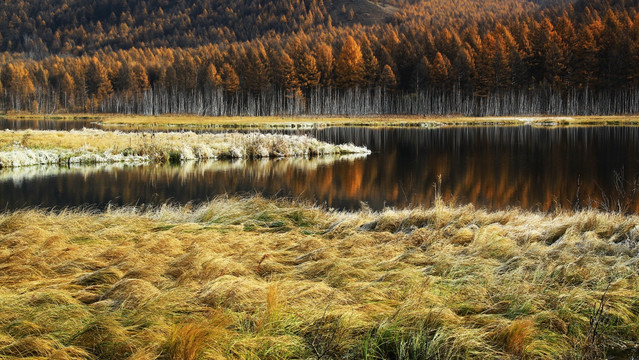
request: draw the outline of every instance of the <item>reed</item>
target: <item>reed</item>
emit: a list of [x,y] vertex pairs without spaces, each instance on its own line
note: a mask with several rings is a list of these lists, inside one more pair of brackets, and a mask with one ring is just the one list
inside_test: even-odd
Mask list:
[[[104,214],[86,210],[25,210],[0,214],[0,357],[104,358],[108,359],[293,358],[520,359],[576,359],[601,358],[612,352],[631,348],[639,343],[639,217],[593,211],[534,213],[516,209],[493,212],[439,202],[432,208],[347,212],[334,211],[302,203],[254,198],[219,198],[200,206],[108,209]],[[593,318],[598,325],[593,335]]]

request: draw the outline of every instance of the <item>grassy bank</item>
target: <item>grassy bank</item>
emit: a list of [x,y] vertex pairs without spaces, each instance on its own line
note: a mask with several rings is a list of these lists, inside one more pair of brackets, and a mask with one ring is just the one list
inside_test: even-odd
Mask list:
[[639,336],[639,218],[591,211],[545,215],[517,210],[488,212],[467,207],[450,207],[439,203],[433,208],[396,211],[343,213],[290,202],[253,199],[219,199],[200,207],[113,210],[100,214],[74,209],[55,213],[31,210],[0,215],[0,357],[99,358],[103,359],[292,358],[384,358],[487,359],[508,358],[575,359],[600,358],[606,353],[637,346]]
[[33,130],[0,132],[0,168],[48,164],[107,163],[136,163],[152,161],[158,162],[231,158],[245,159],[352,154],[369,154],[367,149],[349,144],[335,145],[320,141],[308,136],[301,136],[253,133],[249,134],[230,133],[220,134],[196,134],[191,132],[147,133],[127,133],[85,129],[68,131],[39,131]]
[[541,116],[525,117],[465,117],[452,115],[448,116],[380,116],[346,117],[335,116],[331,117],[211,117],[187,116],[143,116],[109,115],[95,120],[103,126],[124,127],[148,127],[161,129],[174,127],[189,128],[235,128],[239,129],[254,128],[271,129],[341,127],[427,127],[482,126],[518,126],[526,124],[534,126],[603,126],[623,125],[634,126],[639,125],[639,116],[586,116],[564,117]]
[[639,116],[575,116],[569,117],[535,116],[487,117],[466,117],[453,115],[447,116],[400,116],[402,115],[347,117],[340,116],[272,117],[218,117],[187,115],[165,115],[153,116],[110,114],[66,114],[54,115],[10,114],[3,116],[8,119],[23,120],[50,120],[63,121],[84,120],[96,122],[106,127],[125,127],[162,129],[181,128],[264,129],[317,128],[336,126],[393,127],[430,127],[453,126],[518,126],[524,124],[529,124],[533,126],[611,126],[620,125],[635,126],[639,125]]

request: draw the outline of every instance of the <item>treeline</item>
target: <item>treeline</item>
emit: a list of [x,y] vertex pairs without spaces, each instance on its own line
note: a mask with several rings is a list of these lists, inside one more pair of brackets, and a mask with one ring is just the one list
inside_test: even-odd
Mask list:
[[575,3],[564,3],[506,17],[489,19],[482,15],[467,17],[464,23],[451,22],[451,27],[432,26],[412,20],[370,27],[354,26],[334,27],[309,34],[303,31],[281,36],[276,35],[243,42],[217,43],[193,48],[139,47],[119,51],[103,50],[79,56],[50,55],[38,60],[23,54],[5,53],[0,59],[0,90],[4,110],[57,111],[90,111],[155,114],[162,113],[193,113],[215,115],[338,114],[384,114],[388,113],[492,115],[515,114],[592,114],[633,113],[639,111],[639,7],[629,0],[583,0]]

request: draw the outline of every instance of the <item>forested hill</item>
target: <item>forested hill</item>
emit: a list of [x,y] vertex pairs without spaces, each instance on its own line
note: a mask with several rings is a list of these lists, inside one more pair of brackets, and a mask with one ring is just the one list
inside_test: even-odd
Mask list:
[[83,53],[107,48],[113,50],[147,46],[184,47],[194,47],[207,43],[220,43],[250,40],[276,34],[282,35],[300,31],[315,32],[329,30],[334,27],[371,26],[386,24],[400,25],[406,23],[417,22],[436,28],[448,25],[452,22],[463,23],[471,19],[486,18],[494,19],[499,17],[533,11],[543,3],[552,0],[486,0],[304,0],[145,0],[5,0],[0,3],[0,51],[11,51],[49,53]]
[[193,113],[215,115],[344,114],[440,114],[495,115],[518,114],[611,114],[639,112],[639,5],[636,0],[559,0],[537,1],[513,0],[243,0],[230,2],[217,0],[145,0],[4,0],[0,7],[0,61],[0,110],[133,112],[146,114],[171,113]]

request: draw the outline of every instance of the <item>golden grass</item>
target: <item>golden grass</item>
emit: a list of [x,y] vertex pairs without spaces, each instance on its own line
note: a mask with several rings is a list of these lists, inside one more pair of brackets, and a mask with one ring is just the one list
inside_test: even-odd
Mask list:
[[193,127],[198,128],[216,127],[227,128],[312,128],[338,126],[391,127],[429,127],[452,126],[471,126],[475,125],[488,126],[500,125],[505,126],[516,126],[526,124],[534,126],[634,125],[639,125],[639,116],[527,116],[515,117],[511,116],[495,117],[467,117],[454,115],[446,116],[403,116],[399,115],[377,116],[355,116],[351,117],[337,116],[255,117],[207,117],[187,115],[140,116],[122,115],[107,115],[96,120],[103,126],[122,126],[162,128],[180,127],[185,128]]
[[[631,348],[639,343],[639,217],[589,211],[542,214],[513,210],[492,212],[437,203],[433,208],[350,213],[325,210],[304,204],[255,198],[241,199],[220,198],[200,207],[161,207],[150,210],[123,208],[100,213],[70,210],[58,212],[26,210],[0,214],[0,358],[26,357],[132,359],[314,358],[555,359],[580,359],[602,357],[607,352]],[[594,308],[603,296],[605,302],[597,333],[589,337]]]
[[297,157],[371,153],[366,148],[347,144],[334,145],[306,136],[252,133],[246,134],[235,133],[199,134],[188,132],[132,133],[85,129],[68,131],[45,131],[33,130],[0,132],[0,167],[14,167],[49,164],[102,163],[112,163],[121,162],[136,163],[152,161],[163,162],[179,162],[187,160],[199,160],[225,158],[247,159],[262,158]]
[[5,115],[6,118],[22,120],[53,120],[62,121],[87,120],[96,122],[104,126],[123,127],[144,127],[160,129],[191,128],[231,128],[235,129],[260,128],[310,128],[335,126],[396,127],[421,127],[486,125],[515,126],[525,124],[529,124],[533,126],[554,126],[625,125],[634,126],[639,125],[639,115],[583,116],[511,116],[489,117],[469,117],[456,115],[440,116],[381,115],[361,116],[295,116],[231,117],[219,116],[176,115],[170,114],[153,116],[145,115],[99,114],[71,114],[39,115],[20,113]]

